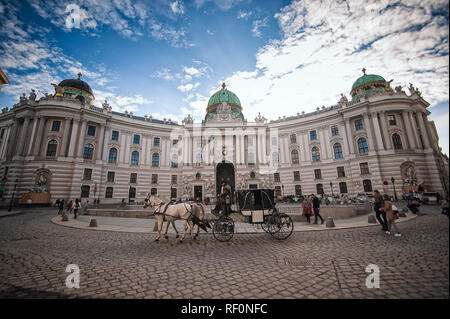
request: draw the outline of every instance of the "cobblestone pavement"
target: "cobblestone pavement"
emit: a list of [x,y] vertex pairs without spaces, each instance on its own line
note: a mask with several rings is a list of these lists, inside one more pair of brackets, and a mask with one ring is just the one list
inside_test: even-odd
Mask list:
[[[230,242],[218,242],[210,235],[205,235],[194,241],[189,239],[179,244],[173,237],[166,241],[154,242],[154,234],[94,231],[64,227],[51,223],[49,219],[55,215],[55,211],[28,213],[0,218],[0,298],[77,298],[81,297],[94,298],[449,298],[449,231],[448,218],[440,214],[438,207],[425,206],[420,209],[425,214],[398,225],[404,236],[398,238],[387,235],[377,227],[372,227],[314,232],[296,232],[286,241],[278,241],[265,234],[236,234]],[[66,289],[66,268],[70,264],[77,264],[80,268],[80,289]],[[367,289],[365,267],[370,264],[377,264],[380,270],[380,288]]]

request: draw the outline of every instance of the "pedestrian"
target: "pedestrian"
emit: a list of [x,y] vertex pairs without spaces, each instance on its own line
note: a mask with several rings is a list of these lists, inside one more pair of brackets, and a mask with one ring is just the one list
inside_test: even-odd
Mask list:
[[64,199],[61,199],[59,202],[59,208],[58,215],[62,214],[64,207]]
[[72,213],[73,207],[73,202],[71,199],[67,206],[67,212]]
[[449,197],[447,194],[447,196],[443,201],[441,207],[441,213],[445,215],[449,218]]
[[77,219],[77,216],[79,208],[81,207],[80,202],[78,199],[78,197],[75,201],[74,208],[74,219]]
[[318,218],[322,219],[321,220],[321,224],[325,223],[324,222],[324,220],[320,214],[320,201],[318,197],[317,197],[313,194],[311,194],[312,204],[312,206],[315,218],[314,224],[317,224],[318,222]]
[[379,209],[383,209],[387,216],[388,222],[388,228],[386,232],[386,234],[391,234],[391,232],[395,231],[394,235],[395,237],[399,237],[402,235],[401,234],[396,224],[395,220],[399,218],[397,214],[393,211],[392,207],[393,205],[389,198],[388,194],[384,194],[384,207]]
[[382,228],[381,230],[386,231],[388,230],[388,224],[385,211],[379,209],[384,207],[384,203],[383,198],[377,189],[374,192],[374,210],[376,214],[376,218],[379,222],[381,224]]
[[60,199],[58,198],[55,203],[55,207],[59,207],[59,205]]
[[310,219],[313,214],[312,209],[312,205],[311,200],[307,197],[305,197],[302,203],[303,214],[306,218],[308,223],[312,222],[311,221]]

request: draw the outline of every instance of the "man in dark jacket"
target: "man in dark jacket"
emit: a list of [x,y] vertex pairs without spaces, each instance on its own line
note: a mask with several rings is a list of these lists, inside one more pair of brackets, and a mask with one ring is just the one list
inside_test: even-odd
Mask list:
[[318,222],[318,218],[322,219],[321,220],[321,224],[325,223],[324,222],[324,220],[322,217],[319,212],[320,208],[320,202],[319,198],[318,198],[313,194],[311,194],[312,202],[312,206],[315,218],[314,224],[317,224]]
[[223,205],[225,202],[228,195],[231,201],[232,193],[232,191],[231,186],[228,185],[226,181],[222,181],[221,184],[221,193],[217,195],[218,199],[215,207],[213,211],[213,213],[217,214],[222,210],[224,210],[224,213],[228,214],[228,207]]
[[380,211],[380,208],[384,208],[384,202],[383,198],[377,189],[374,192],[374,210],[376,214],[376,218],[382,226],[382,231],[387,231],[388,229],[388,225],[387,220],[386,213],[384,210]]

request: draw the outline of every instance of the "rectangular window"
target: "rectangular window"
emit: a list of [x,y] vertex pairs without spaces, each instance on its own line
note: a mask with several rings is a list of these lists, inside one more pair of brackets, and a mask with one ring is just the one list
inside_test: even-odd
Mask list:
[[388,115],[388,119],[389,125],[391,125],[392,126],[397,124],[396,121],[395,115]]
[[332,127],[331,125],[331,132],[332,136],[336,136],[339,135],[339,130],[337,125],[333,125]]
[[340,182],[339,185],[340,193],[343,194],[348,193],[347,186],[346,182]]
[[119,131],[117,131],[113,130],[112,133],[112,140],[118,141],[119,139]]
[[363,184],[364,192],[372,192],[372,187],[371,180],[363,180]]
[[153,141],[153,146],[158,147],[160,146],[160,139],[159,137],[155,137]]
[[81,196],[79,197],[84,198],[89,198],[90,192],[90,186],[88,185],[83,185],[81,188]]
[[90,136],[95,136],[96,127],[92,125],[89,125],[88,127],[88,131],[87,135]]
[[177,175],[172,175],[171,178],[171,184],[177,184]]
[[178,144],[178,139],[174,139],[172,142],[172,145],[175,146]]
[[250,137],[249,135],[248,140],[248,145],[247,143],[248,147],[252,147],[253,145],[253,137]]
[[295,185],[295,195],[298,196],[302,196],[302,194],[301,185]]
[[106,190],[105,194],[105,198],[113,198],[113,187],[107,187]]
[[131,173],[130,176],[130,183],[137,183],[137,173]]
[[360,167],[361,175],[365,175],[370,173],[369,171],[369,167],[367,162],[363,163],[360,163]]
[[108,171],[107,176],[107,182],[113,183],[115,179],[115,172]]
[[345,171],[344,167],[337,167],[337,173],[338,177],[345,177]]
[[201,148],[202,146],[202,139],[200,138],[198,139],[197,140],[197,148]]
[[281,196],[281,187],[279,186],[275,186],[275,196]]
[[140,135],[134,135],[133,138],[133,144],[140,144]]
[[322,179],[321,170],[322,169],[315,169],[314,171],[315,179]]
[[274,182],[280,182],[280,174],[278,173],[274,173]]
[[294,171],[293,173],[294,177],[294,181],[300,181],[300,172],[298,171]]
[[291,134],[290,137],[290,142],[291,144],[295,144],[297,142],[296,135],[297,134]]
[[84,170],[83,179],[84,180],[91,180],[92,178],[92,169],[85,168]]
[[177,188],[171,188],[171,197],[172,199],[176,199],[177,197]]
[[151,195],[157,195],[157,188],[151,188]]
[[152,174],[151,179],[151,184],[157,184],[158,182],[158,175],[156,174]]
[[358,131],[358,130],[362,130],[364,129],[363,125],[363,121],[362,119],[358,119],[354,121],[355,126],[355,130]]
[[311,132],[310,130],[310,140],[316,140],[317,138],[317,134],[316,130],[312,130]]
[[51,131],[58,132],[60,131],[61,121],[53,121],[52,126],[52,127]]
[[272,146],[278,146],[278,138],[276,137],[272,137]]
[[254,153],[248,153],[248,165],[250,166],[254,166],[255,164],[255,157]]
[[316,190],[317,194],[324,194],[323,188],[323,184],[316,184]]

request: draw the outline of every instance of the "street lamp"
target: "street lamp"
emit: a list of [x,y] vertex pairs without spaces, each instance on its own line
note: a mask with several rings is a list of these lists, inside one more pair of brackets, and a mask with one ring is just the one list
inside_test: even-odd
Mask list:
[[398,201],[397,195],[395,189],[395,183],[394,185],[395,180],[394,177],[391,177],[391,179],[393,186],[394,195],[395,201]]
[[14,196],[15,194],[18,181],[18,179],[15,180],[14,188],[13,190],[11,199],[10,204],[8,210],[9,213],[11,211],[14,199]]
[[332,196],[333,198],[334,196],[333,189],[333,185],[331,181],[330,180],[330,185]]
[[284,185],[282,185],[282,195],[284,198]]

